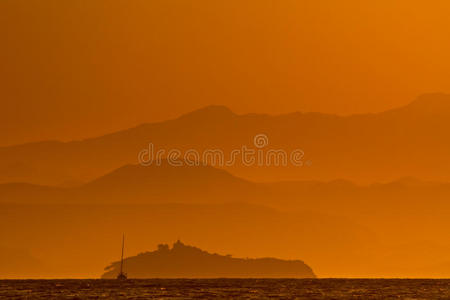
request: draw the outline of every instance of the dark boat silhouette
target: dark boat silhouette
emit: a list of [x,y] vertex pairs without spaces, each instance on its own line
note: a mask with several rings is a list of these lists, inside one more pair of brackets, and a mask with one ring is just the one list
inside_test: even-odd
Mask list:
[[123,234],[122,247],[121,262],[120,271],[118,275],[117,274],[117,279],[120,280],[126,280],[127,278],[127,274],[123,272],[123,263],[124,247],[124,236]]

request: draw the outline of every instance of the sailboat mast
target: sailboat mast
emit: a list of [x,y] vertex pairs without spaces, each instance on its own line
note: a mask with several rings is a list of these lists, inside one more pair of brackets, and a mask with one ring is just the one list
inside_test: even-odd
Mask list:
[[122,248],[121,261],[120,274],[122,274],[123,270],[123,263],[124,247],[124,236],[123,234]]

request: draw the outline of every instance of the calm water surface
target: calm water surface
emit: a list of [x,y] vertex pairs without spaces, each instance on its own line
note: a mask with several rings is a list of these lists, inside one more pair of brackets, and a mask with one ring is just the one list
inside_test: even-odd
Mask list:
[[121,283],[113,280],[0,280],[0,299],[218,299],[359,299],[450,299],[450,280],[385,279],[230,279],[151,279],[147,280],[130,280]]

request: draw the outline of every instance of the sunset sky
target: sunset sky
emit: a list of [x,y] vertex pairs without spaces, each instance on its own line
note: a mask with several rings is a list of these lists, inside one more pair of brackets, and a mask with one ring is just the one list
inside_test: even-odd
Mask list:
[[362,1],[358,0],[335,1],[257,0],[235,1],[183,0],[149,1],[79,1],[1,0],[0,5],[0,35],[2,39],[0,50],[0,146],[47,139],[68,140],[94,136],[152,121],[164,120],[209,104],[224,104],[237,113],[262,112],[274,114],[295,111],[315,111],[342,114],[381,111],[409,103],[421,94],[431,92],[450,92],[450,41],[449,0]]

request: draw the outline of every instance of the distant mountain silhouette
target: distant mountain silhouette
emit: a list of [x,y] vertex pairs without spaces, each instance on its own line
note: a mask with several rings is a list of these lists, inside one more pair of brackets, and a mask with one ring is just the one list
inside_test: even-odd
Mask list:
[[336,180],[327,182],[317,181],[292,181],[268,183],[258,183],[246,180],[233,175],[226,171],[209,166],[188,166],[176,167],[163,160],[160,165],[153,164],[147,167],[138,165],[126,165],[81,186],[65,188],[19,183],[0,184],[0,203],[32,203],[36,204],[53,203],[86,203],[93,204],[105,203],[109,204],[156,203],[178,202],[185,203],[206,203],[238,201],[289,208],[300,208],[317,210],[319,203],[325,205],[330,211],[341,212],[344,207],[352,212],[370,208],[391,209],[397,207],[404,209],[413,208],[410,204],[428,206],[432,203],[442,208],[449,207],[445,201],[450,195],[450,183],[419,180],[413,177],[405,177],[391,182],[368,185],[358,185],[346,180]]
[[221,149],[226,154],[245,145],[250,147],[256,134],[265,133],[269,138],[269,148],[289,150],[300,148],[306,153],[304,159],[312,163],[307,167],[248,167],[238,164],[228,167],[233,174],[257,180],[329,180],[344,178],[360,182],[385,181],[407,176],[435,180],[450,181],[450,165],[450,96],[442,94],[428,94],[420,97],[409,105],[380,113],[340,116],[317,113],[296,113],[274,116],[259,114],[236,115],[225,107],[215,106],[207,107],[168,121],[141,125],[137,127],[96,138],[64,143],[51,141],[0,148],[0,182],[26,182],[38,184],[60,185],[66,182],[87,182],[127,164],[136,164],[138,153],[152,143],[159,149],[196,149],[200,151],[207,149]]
[[184,121],[192,121],[196,122],[199,120],[212,122],[216,122],[219,120],[227,120],[234,117],[238,116],[232,112],[229,108],[225,106],[215,105],[211,105],[183,115],[178,119]]
[[[2,225],[10,227],[18,222],[37,230],[39,224],[52,224],[51,230],[70,220],[78,232],[89,232],[100,225],[112,227],[122,226],[131,231],[137,226],[140,234],[145,235],[147,230],[158,228],[160,240],[164,238],[163,233],[174,234],[183,227],[199,236],[235,231],[225,239],[231,244],[239,244],[250,235],[263,240],[268,236],[282,244],[291,244],[287,249],[273,244],[273,252],[292,257],[299,255],[314,265],[317,272],[341,272],[342,263],[349,259],[356,262],[355,253],[366,255],[389,253],[389,248],[379,250],[380,239],[388,244],[405,243],[428,239],[446,244],[445,236],[450,225],[448,217],[450,213],[450,183],[423,181],[409,177],[390,182],[367,185],[358,185],[346,180],[336,180],[328,182],[310,181],[299,181],[268,183],[256,183],[234,176],[223,170],[207,166],[175,167],[164,161],[161,166],[153,165],[146,167],[135,165],[127,165],[84,185],[73,188],[50,187],[16,183],[0,185],[0,204],[4,213]],[[381,268],[389,262],[404,268],[410,264],[405,255],[399,255],[395,260],[377,261],[376,266]],[[411,246],[408,250],[411,255],[424,258],[422,266],[428,264],[421,247]],[[450,255],[440,250],[434,257],[436,263],[450,260]],[[367,276],[368,269],[358,270],[360,276]],[[356,267],[347,265],[345,270],[352,270],[354,275]],[[333,254],[328,253],[329,244],[333,244]],[[294,239],[298,239],[298,244],[293,245]],[[382,270],[378,274],[388,274]],[[30,216],[24,213],[29,210]],[[252,248],[252,253],[258,250]]]
[[[168,245],[160,244],[157,251],[143,253],[133,257],[126,258],[124,262],[129,278],[243,278],[314,278],[316,277],[311,268],[302,261],[298,260],[283,260],[272,258],[249,259],[237,258],[216,254],[212,254],[195,247],[189,246],[177,241],[170,249]],[[116,262],[104,269],[107,271],[101,278],[115,278],[119,272],[120,262]]]
[[[186,203],[205,204],[237,202],[268,206],[288,211],[308,211],[348,217],[368,226],[388,230],[382,234],[394,233],[399,227],[394,224],[401,219],[415,228],[419,224],[423,224],[414,231],[409,231],[413,236],[421,233],[438,237],[441,233],[438,229],[450,226],[446,216],[450,211],[450,183],[422,181],[409,177],[386,183],[380,183],[369,185],[357,185],[347,180],[337,180],[328,182],[310,181],[299,181],[268,183],[255,183],[232,175],[225,171],[208,166],[192,166],[175,167],[164,161],[160,166],[154,165],[147,167],[136,165],[127,165],[84,185],[73,188],[52,187],[18,183],[0,184],[0,203],[19,204],[119,204],[125,205],[136,204]],[[443,222],[436,229],[430,230],[436,222]],[[383,222],[391,226],[380,226]]]
[[188,166],[176,167],[163,160],[159,166],[155,164],[147,167],[138,165],[127,165],[81,186],[68,188],[35,185],[24,183],[14,183],[0,184],[0,202],[11,203],[32,203],[36,204],[53,203],[106,203],[110,204],[115,203],[129,204],[134,203],[166,203],[170,201],[181,202],[204,202],[208,203],[215,202],[228,202],[232,200],[242,200],[249,196],[256,196],[264,191],[263,185],[245,180],[234,176],[226,171],[208,166]]
[[153,164],[147,167],[138,165],[127,165],[81,186],[68,188],[44,186],[22,183],[0,184],[0,203],[18,203],[41,204],[47,203],[100,204],[166,203],[170,202],[187,203],[205,203],[248,202],[273,206],[280,208],[317,210],[338,213],[356,214],[368,211],[407,211],[419,209],[423,213],[439,207],[439,211],[447,211],[450,207],[446,201],[450,196],[450,183],[419,180],[413,177],[404,177],[391,182],[366,185],[358,185],[346,180],[336,180],[327,182],[317,181],[292,181],[268,183],[258,183],[246,180],[233,175],[226,171],[209,166],[188,166],[176,167],[163,160],[160,165]]
[[441,115],[439,114],[447,115],[450,110],[450,106],[449,95],[440,93],[433,93],[431,94],[426,94],[419,97],[414,101],[405,107],[404,110],[407,112],[415,112],[419,114],[424,114]]
[[126,165],[91,182],[85,185],[85,187],[95,189],[107,187],[108,188],[114,188],[117,184],[126,187],[148,188],[151,185],[155,185],[155,188],[162,186],[164,187],[167,183],[176,188],[179,184],[183,185],[190,184],[209,184],[230,182],[232,184],[242,181],[225,171],[208,166],[183,166],[179,167],[171,165],[166,161],[162,161],[160,166],[155,164],[147,167],[138,165]]

